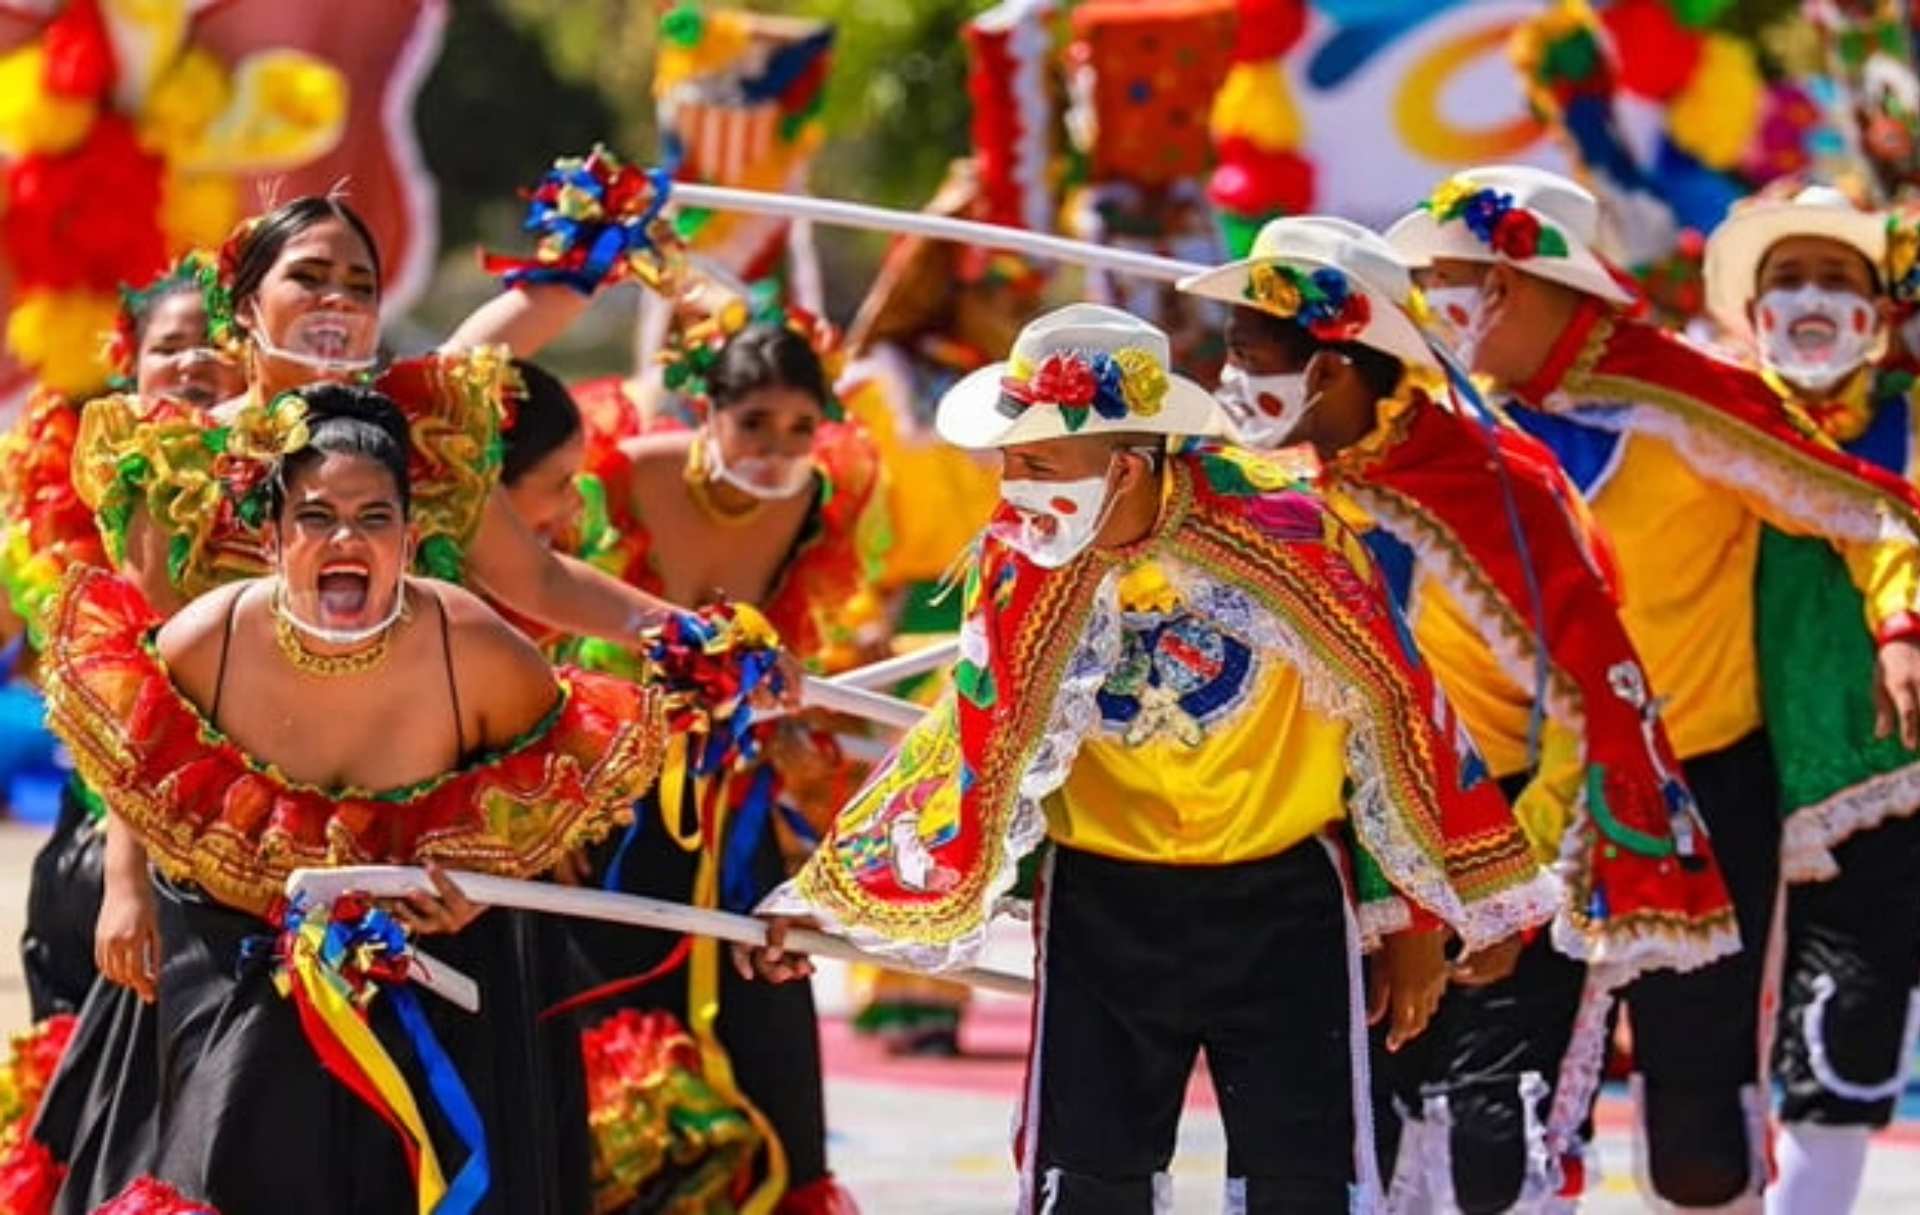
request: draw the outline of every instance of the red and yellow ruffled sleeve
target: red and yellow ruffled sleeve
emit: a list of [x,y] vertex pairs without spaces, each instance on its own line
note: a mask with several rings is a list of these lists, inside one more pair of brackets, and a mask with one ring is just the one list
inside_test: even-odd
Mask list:
[[0,584],[5,587],[12,608],[26,625],[35,648],[43,647],[42,615],[56,594],[65,571],[76,564],[104,566],[107,560],[93,512],[75,490],[72,471],[81,410],[63,394],[39,389],[29,399],[15,427],[0,440]]
[[235,578],[261,574],[267,567],[258,531],[260,495],[253,492],[269,472],[266,460],[228,450],[234,428],[218,426],[206,412],[173,404],[144,405],[134,396],[117,394],[91,400],[82,411],[71,464],[71,480],[78,496],[95,514],[106,557],[116,565],[125,560],[128,529],[137,510],[143,510],[166,539],[168,576],[184,597],[193,598]]
[[598,839],[630,818],[630,806],[655,780],[667,740],[663,698],[651,687],[569,671],[560,671],[561,701],[538,728],[497,754],[416,787],[380,793],[324,790],[294,783],[220,735],[177,690],[148,640],[158,618],[128,583],[98,571],[79,571],[67,580],[52,616],[54,641],[46,677],[49,726],[70,749],[80,774],[144,840],[154,861],[173,879],[196,883],[223,902],[261,915],[270,910],[295,867],[436,863],[520,879],[548,871],[565,852]]
[[393,400],[409,420],[412,443],[409,472],[412,489],[412,521],[420,537],[416,568],[427,575],[449,581],[460,582],[466,548],[479,526],[487,498],[499,481],[507,396],[516,379],[504,347],[484,346],[453,353],[437,353],[394,363],[380,378],[377,388]]

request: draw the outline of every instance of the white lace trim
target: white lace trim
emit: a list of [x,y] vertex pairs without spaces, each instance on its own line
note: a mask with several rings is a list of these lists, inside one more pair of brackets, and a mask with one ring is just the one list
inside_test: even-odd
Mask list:
[[1567,1160],[1584,1157],[1586,1146],[1580,1134],[1600,1081],[1606,1053],[1609,1015],[1621,977],[1589,967],[1576,1010],[1567,1048],[1562,1056],[1546,1126],[1546,1142],[1558,1163],[1563,1179]]
[[1696,474],[1714,483],[1766,498],[1777,513],[1819,536],[1861,543],[1897,539],[1917,540],[1913,528],[1870,488],[1842,489],[1843,474],[1809,475],[1809,466],[1789,455],[1785,446],[1763,432],[1730,420],[1724,424],[1750,434],[1754,441],[1740,444],[1715,432],[1716,422],[1690,418],[1653,402],[1557,394],[1565,404],[1580,408],[1578,422],[1603,429],[1658,438],[1676,449]]
[[1021,914],[1026,902],[1005,897],[1017,880],[1019,861],[1045,838],[1048,829],[1042,800],[1064,784],[1086,735],[1099,723],[1097,693],[1122,652],[1117,590],[1121,572],[1110,570],[1094,593],[1090,615],[1061,678],[1046,726],[1035,745],[1018,786],[998,871],[990,878],[985,895],[985,911],[977,927],[943,944],[901,940],[864,926],[851,924],[799,893],[792,878],[768,895],[755,910],[761,915],[811,916],[825,929],[874,954],[901,961],[916,969],[938,972],[969,966],[983,947],[989,926],[999,913]]
[[1213,580],[1185,566],[1167,562],[1164,570],[1192,609],[1262,649],[1278,654],[1299,672],[1307,706],[1345,724],[1349,814],[1357,835],[1396,889],[1455,929],[1469,953],[1552,918],[1563,898],[1558,879],[1543,869],[1527,882],[1466,907],[1444,871],[1432,863],[1396,815],[1387,795],[1378,726],[1361,691],[1322,664],[1298,633],[1283,627],[1246,592]]
[[1782,872],[1787,881],[1797,883],[1829,880],[1839,875],[1840,868],[1830,849],[1857,833],[1878,826],[1891,819],[1909,817],[1920,807],[1920,763],[1915,763],[1866,779],[1819,802],[1794,810],[1785,821],[1782,849]]
[[1385,937],[1408,928],[1412,925],[1412,911],[1405,899],[1396,895],[1387,898],[1374,900],[1360,904],[1356,911],[1356,919],[1362,953],[1370,953],[1377,949]]

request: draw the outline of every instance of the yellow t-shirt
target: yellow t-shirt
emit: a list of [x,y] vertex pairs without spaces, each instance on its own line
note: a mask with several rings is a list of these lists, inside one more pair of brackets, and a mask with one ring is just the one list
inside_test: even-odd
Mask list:
[[1299,671],[1184,610],[1177,600],[1161,600],[1157,610],[1127,617],[1127,651],[1107,683],[1103,719],[1084,743],[1061,793],[1048,804],[1050,835],[1065,846],[1120,859],[1187,865],[1223,864],[1260,859],[1285,851],[1345,817],[1346,725],[1308,708]]

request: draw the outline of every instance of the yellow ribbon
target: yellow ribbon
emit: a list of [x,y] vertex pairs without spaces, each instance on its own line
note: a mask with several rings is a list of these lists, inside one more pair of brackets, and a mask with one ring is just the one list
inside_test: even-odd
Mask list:
[[[688,964],[688,1026],[701,1055],[703,1073],[710,1087],[724,1100],[741,1107],[767,1146],[767,1176],[739,1208],[740,1215],[770,1215],[786,1189],[790,1173],[783,1144],[767,1117],[739,1089],[728,1054],[719,1041],[714,1027],[719,1011],[719,952],[717,940],[703,936],[695,939]],[[716,800],[713,844],[702,850],[693,892],[693,905],[708,909],[718,906],[720,841],[724,840],[728,808],[724,790]],[[725,773],[714,778],[725,782]]]

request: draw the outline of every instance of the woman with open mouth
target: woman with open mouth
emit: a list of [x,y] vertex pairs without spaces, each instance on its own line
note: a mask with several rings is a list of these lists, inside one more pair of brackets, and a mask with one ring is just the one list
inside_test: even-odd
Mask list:
[[[653,780],[667,736],[659,694],[633,682],[552,670],[528,641],[466,591],[408,575],[419,539],[408,475],[409,423],[388,399],[368,389],[317,383],[234,416],[226,437],[276,459],[234,508],[259,522],[270,571],[204,595],[163,625],[131,586],[94,571],[70,577],[55,607],[48,685],[51,722],[103,799],[152,849],[166,967],[159,977],[157,1178],[228,1214],[424,1209],[446,1194],[460,1211],[567,1214],[589,1209],[581,1138],[562,1125],[582,1100],[577,1042],[560,1028],[535,1025],[540,976],[528,973],[513,917],[484,917],[436,870],[437,896],[378,906],[335,905],[329,926],[276,915],[290,869],[346,863],[438,864],[524,877],[546,872],[563,853],[603,836]],[[483,1015],[469,1016],[354,968],[319,971],[311,942],[346,939],[365,965],[407,949],[401,928],[480,983]],[[388,991],[345,1022],[329,1020],[327,983]]]

